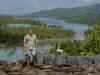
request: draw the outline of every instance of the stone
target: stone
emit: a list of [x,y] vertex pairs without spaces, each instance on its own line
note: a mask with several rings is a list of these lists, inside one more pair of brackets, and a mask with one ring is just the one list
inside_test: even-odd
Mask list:
[[7,64],[6,67],[12,67],[12,64]]
[[22,71],[23,73],[27,72],[27,67],[25,67],[21,69],[21,73]]
[[52,54],[47,54],[43,59],[44,64],[50,65],[51,64],[56,64],[56,60],[55,62],[56,56]]
[[1,70],[0,71],[0,75],[6,75],[6,73]]
[[48,73],[41,70],[38,70],[36,75],[48,75]]
[[78,66],[79,67],[89,67],[93,65],[93,57],[91,56],[77,56]]
[[57,56],[56,59],[56,65],[61,65],[66,64],[67,58],[67,56],[65,56],[59,55],[61,56]]
[[99,72],[100,74],[100,67],[95,67],[96,72]]
[[38,54],[37,57],[37,63],[38,65],[42,65],[43,63],[43,59],[44,55],[42,54]]
[[48,75],[73,75],[69,73],[68,74],[64,72],[49,72]]
[[68,63],[66,64],[72,67],[77,67],[78,64],[76,63],[78,63],[77,58],[77,56],[68,56],[67,59],[66,63]]
[[0,66],[3,66],[1,65],[6,66],[7,62],[5,61],[0,61]]
[[15,66],[11,68],[13,71],[19,71],[21,68],[21,66]]
[[100,56],[98,55],[99,56],[95,56],[94,59],[94,63],[95,67],[100,67]]
[[93,67],[89,67],[88,70],[89,73],[95,73],[95,68]]
[[16,63],[17,66],[22,66],[23,62],[22,60],[18,60]]
[[41,69],[49,69],[53,68],[53,65],[43,65],[42,64]]
[[10,72],[6,75],[25,75],[23,73],[15,72]]

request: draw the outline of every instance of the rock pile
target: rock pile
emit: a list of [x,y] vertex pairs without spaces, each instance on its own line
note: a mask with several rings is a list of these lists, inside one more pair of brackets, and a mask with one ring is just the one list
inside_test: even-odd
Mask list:
[[62,64],[67,65],[68,65],[72,67],[90,67],[95,66],[96,67],[100,67],[100,56],[94,56],[96,57],[88,56],[70,56],[62,55],[58,56],[51,54],[38,54],[37,57],[37,64],[42,65],[43,64],[52,65],[50,64],[57,65],[64,65]]
[[30,66],[29,70],[26,66],[26,62],[23,62],[22,60],[15,62],[14,62],[9,63],[5,61],[0,61],[0,75],[100,75],[100,60],[99,56],[94,57],[82,56],[68,56],[68,57],[64,55],[59,56],[51,55],[53,54],[48,54],[42,55],[44,54],[40,54],[38,55],[37,56],[37,63],[34,67],[30,62]]

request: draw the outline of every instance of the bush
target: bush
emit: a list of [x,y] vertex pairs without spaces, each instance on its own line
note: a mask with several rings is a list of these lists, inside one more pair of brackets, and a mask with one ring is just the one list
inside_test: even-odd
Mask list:
[[[37,35],[38,39],[54,39],[59,38],[57,39],[62,38],[64,39],[69,38],[73,38],[75,34],[75,32],[71,30],[68,30],[58,29],[59,25],[58,27],[57,25],[55,29],[47,29],[49,28],[45,25],[34,25],[36,26],[32,26],[33,33]],[[24,37],[28,32],[29,28],[10,28],[4,25],[1,25],[0,28],[0,43],[7,43],[14,44],[22,42]],[[69,34],[71,35],[67,35],[67,33]]]

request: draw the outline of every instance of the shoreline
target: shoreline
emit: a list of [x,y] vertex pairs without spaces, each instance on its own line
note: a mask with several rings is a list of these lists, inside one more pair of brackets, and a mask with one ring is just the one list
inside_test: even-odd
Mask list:
[[[49,43],[52,42],[50,43],[55,42],[64,42],[68,40],[74,40],[72,38],[68,38],[66,39],[51,39],[39,40],[38,41],[39,43],[43,42],[41,43],[46,43],[47,42]],[[0,48],[9,47],[9,46],[13,46],[21,44],[21,43],[12,44],[10,43],[0,43]]]

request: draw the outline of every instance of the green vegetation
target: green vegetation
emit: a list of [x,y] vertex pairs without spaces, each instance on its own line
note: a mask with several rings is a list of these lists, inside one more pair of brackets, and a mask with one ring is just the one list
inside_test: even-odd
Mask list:
[[60,48],[64,50],[64,52],[63,53],[57,52],[57,43],[56,45],[53,49],[52,48],[50,52],[57,55],[63,54],[70,55],[80,55],[80,53],[83,53],[87,56],[95,56],[96,54],[100,54],[100,26],[99,25],[95,25],[93,29],[94,30],[88,30],[84,33],[87,33],[85,35],[85,39],[82,41],[68,41],[60,44]]
[[64,21],[68,22],[72,22],[81,23],[86,23],[90,25],[96,24],[100,24],[100,20],[99,22],[100,18],[100,14],[88,13],[83,14],[78,16],[76,16],[78,15],[69,17],[69,19],[64,18],[67,19]]
[[[38,39],[44,39],[42,40],[47,39],[58,39],[63,38],[61,39],[73,38],[75,36],[75,32],[71,30],[65,30],[60,26],[52,25],[48,26],[44,25],[33,25],[32,27],[33,33],[37,35]],[[1,25],[0,28],[0,43],[3,43],[14,44],[22,42],[24,37],[28,32],[29,29],[27,28],[10,28],[4,25]]]
[[43,24],[39,21],[35,21],[34,19],[17,19],[11,16],[6,16],[2,15],[4,16],[0,16],[0,25],[4,24],[2,25],[7,24],[13,24],[11,23],[16,24],[30,24],[39,25]]
[[56,42],[56,46],[52,49],[51,50],[50,52],[57,55],[65,54],[69,56],[72,55],[81,55],[78,53],[81,53],[83,49],[82,48],[81,41],[72,41],[68,40],[70,41],[62,42],[60,45],[60,49],[64,50],[63,53],[57,51],[57,48],[58,44]]
[[85,40],[83,46],[84,46],[84,50],[88,53],[90,53],[94,54],[92,53],[96,54],[100,53],[100,26],[96,25],[94,28],[94,30],[87,35],[85,35]]
[[84,23],[88,24],[92,25],[90,24],[100,24],[100,4],[95,4],[97,5],[87,6],[82,7],[70,8],[58,8],[51,10],[45,10],[38,12],[29,14],[23,17],[40,17],[51,18],[62,19],[68,22]]

